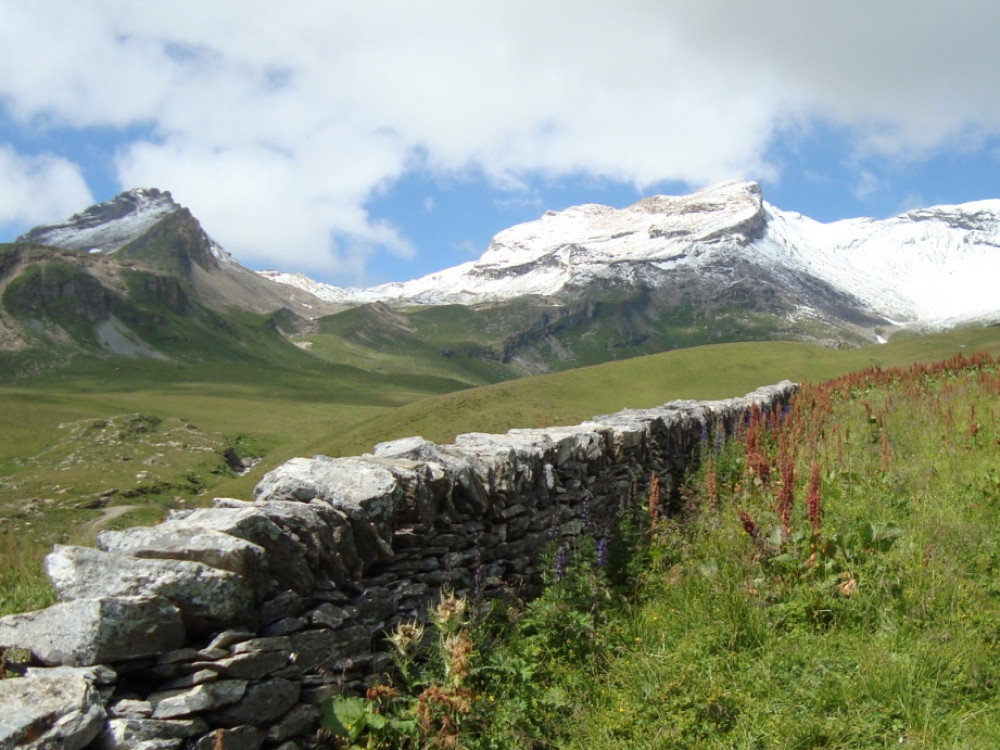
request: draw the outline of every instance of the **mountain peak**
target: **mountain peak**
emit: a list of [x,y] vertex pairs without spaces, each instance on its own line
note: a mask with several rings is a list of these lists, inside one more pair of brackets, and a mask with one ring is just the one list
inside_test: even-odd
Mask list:
[[138,188],[123,192],[108,201],[90,207],[61,223],[36,227],[19,237],[17,241],[93,252],[112,253],[141,236],[162,219],[184,209],[172,199],[170,191],[163,191],[156,188]]

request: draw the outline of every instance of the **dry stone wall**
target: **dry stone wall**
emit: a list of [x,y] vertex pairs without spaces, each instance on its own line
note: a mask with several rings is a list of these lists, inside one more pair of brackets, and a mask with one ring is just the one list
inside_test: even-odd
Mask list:
[[785,405],[796,387],[787,381],[735,399],[711,402],[676,401],[654,409],[624,411],[570,427],[513,430],[504,435],[466,434],[445,446],[414,437],[381,444],[365,456],[295,458],[266,475],[255,488],[253,501],[217,499],[214,507],[176,512],[156,527],[101,532],[96,548],[57,546],[46,559],[46,570],[62,602],[44,610],[0,618],[0,647],[28,649],[33,663],[23,678],[0,680],[0,748],[39,747],[165,750],[175,748],[316,747],[321,704],[334,693],[363,690],[391,665],[381,637],[401,620],[422,619],[444,589],[477,596],[533,595],[542,580],[540,551],[583,535],[609,534],[619,509],[643,495],[652,472],[670,497],[706,442],[733,430],[753,406],[773,410]]

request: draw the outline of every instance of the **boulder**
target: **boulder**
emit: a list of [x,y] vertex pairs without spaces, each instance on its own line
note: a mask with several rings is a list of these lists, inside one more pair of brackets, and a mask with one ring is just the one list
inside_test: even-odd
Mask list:
[[44,664],[80,666],[142,658],[178,647],[185,639],[185,629],[179,609],[164,598],[141,596],[109,596],[97,598],[83,598],[55,605],[43,610],[0,617],[0,646],[29,649],[35,659]]
[[195,562],[125,557],[85,547],[58,545],[45,559],[45,568],[60,598],[67,600],[90,598],[132,596],[161,596],[179,608],[188,630],[202,631],[220,628],[230,624],[253,622],[255,616],[252,591],[244,580],[235,574]]
[[0,680],[0,748],[48,749],[77,750],[85,747],[95,739],[103,728],[106,716],[98,691],[80,675],[47,675],[28,678]]

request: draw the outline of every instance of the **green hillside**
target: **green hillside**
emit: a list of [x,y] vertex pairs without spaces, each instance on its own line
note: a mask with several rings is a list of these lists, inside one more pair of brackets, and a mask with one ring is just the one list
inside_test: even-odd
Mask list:
[[576,424],[598,414],[615,412],[624,408],[646,408],[676,399],[718,399],[741,395],[763,385],[784,380],[816,382],[870,366],[904,366],[917,361],[934,361],[962,351],[1000,352],[1000,327],[966,329],[925,336],[917,336],[888,344],[855,349],[836,349],[798,342],[753,342],[703,346],[507,382],[444,395],[384,413],[346,432],[310,445],[306,453],[350,455],[370,450],[375,443],[416,434],[435,442],[450,442],[456,434],[467,432],[504,432],[510,428]]

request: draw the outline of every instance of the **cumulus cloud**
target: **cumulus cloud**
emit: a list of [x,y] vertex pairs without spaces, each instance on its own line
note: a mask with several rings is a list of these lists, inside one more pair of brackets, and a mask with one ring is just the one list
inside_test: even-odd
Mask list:
[[66,159],[50,154],[22,156],[9,146],[0,145],[0,226],[40,223],[62,219],[91,203],[91,194],[78,167]]
[[694,186],[734,176],[775,177],[779,168],[768,157],[775,140],[821,119],[854,132],[858,153],[889,154],[925,153],[961,141],[967,146],[1000,130],[1000,82],[994,30],[1000,22],[1000,6],[991,0],[802,2],[703,0],[699,3],[510,1],[478,3],[442,0],[427,3],[228,0],[145,3],[117,0],[68,3],[55,0],[0,0],[5,23],[0,28],[0,105],[21,127],[144,127],[146,137],[122,145],[115,166],[123,187],[154,185],[172,190],[178,200],[193,208],[216,238],[245,262],[362,278],[368,257],[379,248],[407,258],[414,250],[395,228],[370,218],[365,203],[412,168],[438,174],[480,174],[509,192],[527,188],[530,178],[583,174],[643,185],[678,179]]

